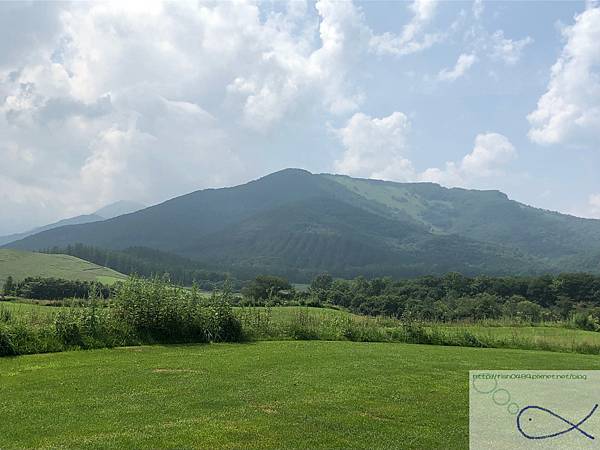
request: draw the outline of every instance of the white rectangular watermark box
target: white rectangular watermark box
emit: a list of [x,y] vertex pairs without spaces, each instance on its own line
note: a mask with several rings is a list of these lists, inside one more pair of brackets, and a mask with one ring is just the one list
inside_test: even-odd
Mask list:
[[488,450],[583,449],[600,449],[600,370],[565,371],[509,370],[480,370],[469,372],[469,434],[471,450]]

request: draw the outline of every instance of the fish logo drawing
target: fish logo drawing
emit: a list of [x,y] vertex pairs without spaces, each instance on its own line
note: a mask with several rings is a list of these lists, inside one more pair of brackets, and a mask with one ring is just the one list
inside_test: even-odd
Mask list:
[[[587,415],[577,422],[566,419],[550,409],[535,405],[527,406],[521,409],[517,416],[516,422],[518,431],[527,439],[538,440],[553,438],[561,436],[575,431],[579,433],[584,437],[594,441],[595,437],[581,428],[584,423],[593,416],[599,406],[596,403]],[[550,424],[550,419],[557,424],[556,427],[546,429]]]

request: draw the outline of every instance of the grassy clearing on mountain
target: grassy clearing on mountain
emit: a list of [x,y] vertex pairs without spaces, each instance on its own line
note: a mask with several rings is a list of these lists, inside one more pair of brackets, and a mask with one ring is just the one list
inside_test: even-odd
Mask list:
[[126,276],[113,270],[67,255],[54,255],[5,249],[0,249],[0,286],[11,275],[16,282],[28,277],[59,278],[78,281],[98,281],[104,284],[113,284],[120,280],[124,280]]
[[593,356],[528,351],[346,342],[287,342],[137,347],[0,359],[0,448],[388,448],[422,449],[427,448],[462,449],[468,447],[468,369],[600,369],[600,360]]

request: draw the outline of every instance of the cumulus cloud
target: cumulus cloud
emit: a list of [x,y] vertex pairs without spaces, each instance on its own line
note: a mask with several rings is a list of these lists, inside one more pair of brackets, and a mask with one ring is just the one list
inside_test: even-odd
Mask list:
[[472,22],[466,22],[464,13],[455,24],[457,30],[469,23],[466,29],[463,38],[468,43],[466,47],[469,51],[464,54],[471,54],[476,56],[481,60],[487,60],[493,62],[500,62],[508,66],[512,66],[516,64],[520,61],[527,46],[531,45],[535,41],[529,35],[521,39],[514,39],[505,36],[504,30],[499,29],[492,32],[486,28],[482,20],[485,9],[484,2],[480,0],[475,0],[472,5]]
[[507,137],[497,133],[484,133],[476,136],[473,150],[462,158],[460,162],[447,162],[444,168],[429,168],[421,172],[417,171],[408,156],[410,150],[408,142],[411,125],[406,115],[401,112],[394,112],[388,116],[380,118],[374,118],[362,113],[357,113],[341,128],[334,131],[345,149],[333,168],[338,172],[353,176],[404,182],[417,181],[435,182],[447,186],[475,186],[483,180],[505,175],[506,166],[517,157],[517,151]]
[[[354,114],[366,98],[355,79],[368,54],[408,54],[424,49],[434,43],[433,35],[427,31],[436,10],[434,1],[416,0],[409,5],[412,17],[397,34],[385,33],[379,37],[368,25],[361,7],[349,2],[319,0],[313,5],[297,1],[284,4],[213,2],[112,1],[102,2],[5,2],[0,4],[0,62],[0,156],[4,164],[0,169],[4,214],[19,217],[29,207],[29,226],[96,209],[106,203],[126,198],[150,203],[203,187],[234,184],[256,174],[247,172],[257,158],[244,149],[249,142],[256,148],[289,117],[324,117]],[[22,223],[2,221],[0,234],[28,228]],[[399,116],[389,120],[401,128]]]
[[483,0],[475,0],[473,1],[472,10],[474,18],[478,20],[482,17],[484,10],[484,5]]
[[362,37],[364,49],[358,49],[354,31],[362,26],[362,18],[354,5],[317,3],[316,13],[307,14],[306,5],[293,1],[284,10],[260,12],[259,6],[251,3],[133,2],[88,3],[30,2],[5,2],[0,5],[0,62],[0,157],[3,162],[0,172],[5,219],[0,225],[0,233],[16,231],[66,216],[91,211],[108,202],[130,197],[150,203],[198,188],[231,184],[242,180],[247,161],[236,146],[240,125],[250,130],[266,131],[303,103],[322,106],[323,111],[338,113],[354,110],[362,99],[362,94],[354,88],[348,74],[361,51],[367,51],[368,37]]
[[439,72],[438,77],[439,81],[447,81],[451,82],[456,80],[461,77],[469,70],[476,60],[476,56],[473,54],[461,54],[458,59],[455,65],[452,69],[444,69]]
[[414,0],[409,7],[413,15],[412,19],[403,28],[401,34],[396,34],[389,32],[381,34],[373,34],[370,40],[370,45],[373,51],[379,54],[406,55],[419,52],[428,48],[442,39],[442,34],[437,32],[426,32],[428,26],[434,17],[438,2],[435,0]]
[[600,194],[593,194],[589,196],[589,198],[588,202],[590,209],[590,217],[600,219]]
[[449,186],[470,186],[483,179],[503,175],[506,165],[512,161],[517,155],[515,148],[505,136],[497,133],[485,133],[476,136],[473,150],[459,162],[447,162],[445,168],[429,168],[420,175],[420,180],[434,182]]
[[388,116],[381,118],[373,118],[362,113],[355,114],[344,127],[336,131],[338,137],[344,146],[345,150],[341,158],[335,162],[335,170],[341,173],[356,176],[401,181],[408,181],[414,179],[414,170],[411,163],[405,156],[408,147],[407,140],[410,124],[406,115],[400,112],[395,112]]
[[600,194],[592,194],[589,198],[588,203],[590,207],[590,212],[592,217],[600,219]]
[[530,123],[529,139],[540,144],[549,144],[591,142],[598,143],[600,136],[600,7],[591,7],[575,17],[575,24],[562,30],[566,43],[559,58],[552,67],[547,90],[538,101],[536,110],[527,116]]
[[503,61],[508,65],[515,65],[520,59],[525,47],[533,43],[533,39],[528,36],[520,40],[513,40],[505,37],[503,30],[497,30],[491,37],[492,57]]

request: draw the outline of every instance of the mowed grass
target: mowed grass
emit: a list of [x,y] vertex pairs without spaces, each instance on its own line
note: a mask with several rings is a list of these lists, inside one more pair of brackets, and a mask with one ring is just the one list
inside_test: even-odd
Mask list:
[[0,249],[0,285],[9,276],[18,281],[28,277],[51,277],[71,280],[90,281],[99,281],[105,284],[112,284],[127,277],[116,271],[67,255],[58,255]]
[[468,369],[600,369],[600,360],[595,356],[529,351],[350,342],[286,342],[141,347],[27,356],[0,359],[0,448],[344,448],[463,449],[468,447]]

